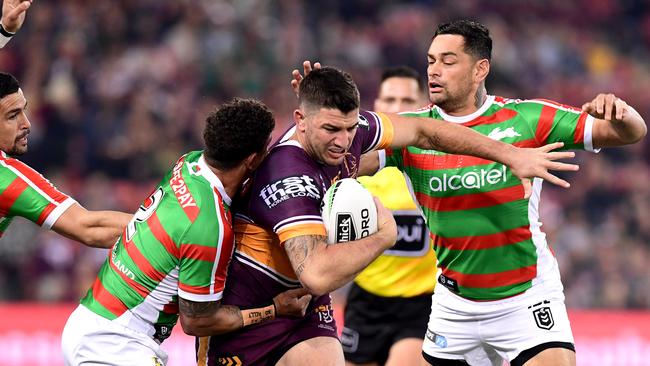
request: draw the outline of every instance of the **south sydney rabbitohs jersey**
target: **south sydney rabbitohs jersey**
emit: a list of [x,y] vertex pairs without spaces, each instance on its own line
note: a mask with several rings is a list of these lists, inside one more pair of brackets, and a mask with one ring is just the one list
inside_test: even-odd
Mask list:
[[46,179],[27,165],[18,160],[8,157],[4,152],[0,151],[0,238],[6,230],[14,217],[23,217],[50,230],[56,221],[75,201],[65,194],[60,192]]
[[383,114],[361,111],[355,137],[343,163],[337,166],[327,166],[315,160],[306,153],[297,141],[290,139],[294,132],[294,128],[288,130],[272,148],[247,188],[246,197],[241,207],[237,206],[235,219],[236,247],[234,259],[250,269],[244,281],[234,281],[227,286],[224,299],[235,305],[251,305],[262,302],[289,288],[299,287],[300,283],[291,265],[282,243],[291,238],[306,235],[327,235],[321,218],[320,205],[325,191],[338,179],[357,176],[360,155],[371,150],[388,146],[392,140],[393,133],[391,121]]
[[228,264],[231,257],[234,244],[234,237],[230,207],[231,201],[218,177],[210,170],[200,150],[183,155],[165,176],[157,188],[142,204],[118,241],[112,248],[93,285],[81,302],[85,306],[97,314],[145,333],[161,341],[168,337],[178,317],[178,297],[197,302],[217,301],[222,298]]
[[[537,282],[559,278],[557,263],[540,228],[539,207],[542,179],[534,178],[532,197],[524,199],[524,191],[520,180],[505,166],[499,163],[469,156],[447,154],[436,151],[410,147],[387,152],[386,165],[396,166],[403,171],[425,217],[432,236],[441,274],[438,278],[438,283],[462,297],[478,300],[495,300],[519,294],[530,288]],[[466,126],[491,138],[522,147],[539,147],[551,142],[564,142],[564,149],[583,149],[593,151],[592,134],[593,118],[578,109],[545,100],[514,100],[490,95],[483,106],[473,114],[461,117],[449,116],[435,106],[412,115],[441,119]]]

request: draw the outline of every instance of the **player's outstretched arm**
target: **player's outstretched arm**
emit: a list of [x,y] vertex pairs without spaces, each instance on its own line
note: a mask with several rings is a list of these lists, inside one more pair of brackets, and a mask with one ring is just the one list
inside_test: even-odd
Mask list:
[[[454,154],[470,155],[500,162],[510,167],[513,174],[522,179],[525,190],[525,198],[529,197],[532,191],[530,182],[528,178],[538,177],[566,188],[570,186],[568,182],[550,173],[549,170],[568,171],[578,171],[578,165],[558,162],[554,160],[575,157],[573,152],[551,152],[551,150],[559,148],[564,145],[558,144],[551,144],[535,149],[520,149],[508,144],[493,140],[466,127],[435,119],[410,117],[394,114],[388,114],[394,125],[394,138],[391,147],[400,148],[407,146],[415,146],[426,149],[433,149]],[[291,86],[297,95],[303,76],[296,68],[292,73]],[[312,70],[320,67],[320,63],[315,63],[313,69],[310,61],[303,61],[303,72],[305,76]]]
[[538,148],[519,148],[489,138],[476,132],[469,128],[451,123],[435,119],[410,117],[393,114],[389,114],[394,126],[394,137],[391,147],[400,148],[407,146],[415,146],[426,149],[433,149],[453,154],[470,155],[503,163],[511,168],[512,173],[520,178],[528,178],[539,177],[552,183],[567,188],[571,185],[567,182],[550,173],[549,170],[568,171],[578,171],[578,165],[554,161],[560,159],[571,158],[576,155],[572,152],[553,152],[551,151],[562,147],[563,143],[554,143]]
[[291,238],[284,242],[284,246],[295,272],[303,286],[316,296],[322,295],[339,288],[354,278],[362,270],[383,252],[394,245],[397,238],[397,228],[391,211],[385,208],[376,197],[375,202],[377,209],[378,232],[358,240],[332,245],[328,245],[326,236],[318,235],[304,235]]
[[221,305],[220,301],[204,302],[197,302],[184,299],[179,296],[179,310],[181,326],[186,334],[194,336],[208,336],[226,333],[248,326],[271,320],[279,316],[301,317],[305,315],[306,309],[312,297],[305,288],[284,291],[278,295],[270,302],[254,308],[244,309],[230,305]]
[[647,132],[647,127],[644,120],[638,112],[624,101],[613,94],[599,94],[591,101],[586,103],[582,106],[582,110],[595,118],[592,133],[593,144],[595,148],[606,147],[613,147],[636,143],[646,136]]
[[110,248],[116,241],[132,217],[133,215],[115,211],[91,211],[87,210],[79,204],[75,203],[65,211],[52,227],[52,230],[62,235],[85,244],[91,247],[106,248]]

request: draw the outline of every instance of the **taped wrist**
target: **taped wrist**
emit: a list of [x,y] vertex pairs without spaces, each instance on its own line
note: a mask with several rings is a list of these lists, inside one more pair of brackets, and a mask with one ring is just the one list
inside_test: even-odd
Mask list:
[[261,323],[262,322],[274,319],[276,313],[276,309],[273,301],[270,301],[263,304],[252,307],[240,309],[243,321],[243,327]]

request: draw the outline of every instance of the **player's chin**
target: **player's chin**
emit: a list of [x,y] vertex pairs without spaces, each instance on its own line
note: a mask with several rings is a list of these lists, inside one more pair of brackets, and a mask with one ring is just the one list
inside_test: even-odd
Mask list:
[[28,148],[27,144],[16,144],[18,145],[14,145],[13,148],[8,151],[8,154],[11,155],[16,156],[25,154],[28,150]]
[[344,151],[342,152],[327,150],[324,155],[322,160],[327,164],[330,165],[338,165],[343,163],[345,157],[345,153]]
[[430,101],[434,104],[438,105],[440,104],[444,104],[447,98],[446,97],[442,92],[436,92],[430,91],[429,94]]

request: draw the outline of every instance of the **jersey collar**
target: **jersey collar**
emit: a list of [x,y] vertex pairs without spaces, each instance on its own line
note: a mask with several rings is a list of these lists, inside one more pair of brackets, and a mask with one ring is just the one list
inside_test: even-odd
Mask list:
[[452,116],[445,113],[442,109],[437,106],[433,106],[445,121],[456,123],[465,123],[471,121],[480,116],[494,103],[495,97],[492,95],[488,95],[484,103],[479,109],[472,113],[467,115],[461,116]]
[[205,178],[211,185],[217,189],[226,205],[231,206],[232,199],[228,196],[222,183],[218,177],[214,173],[210,168],[205,160],[203,152],[198,161],[199,169],[200,167],[199,174]]

